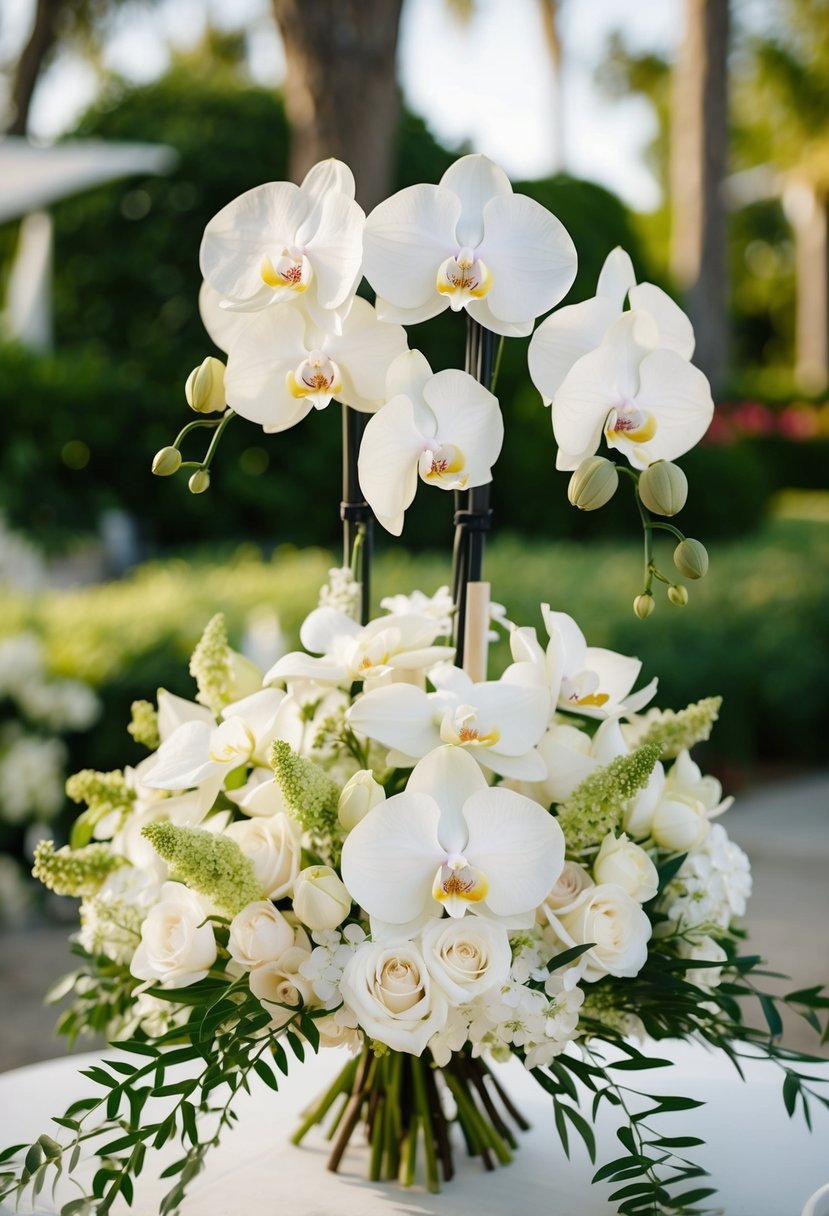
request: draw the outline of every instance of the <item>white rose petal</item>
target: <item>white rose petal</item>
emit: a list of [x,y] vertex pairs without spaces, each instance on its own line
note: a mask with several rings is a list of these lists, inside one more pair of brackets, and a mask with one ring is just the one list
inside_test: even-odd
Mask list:
[[511,962],[511,952],[507,932],[503,926],[479,917],[465,916],[459,919],[451,918],[432,921],[423,931],[421,939],[424,959],[433,979],[455,1005],[465,1004],[490,989],[506,982]]
[[240,966],[250,969],[267,962],[275,962],[294,942],[294,932],[283,915],[268,901],[258,901],[249,905],[236,915],[230,926],[228,949],[231,956]]
[[444,1026],[448,1013],[448,1002],[441,990],[433,983],[421,953],[411,942],[391,944],[367,943],[358,948],[346,966],[342,976],[341,989],[344,1001],[353,1011],[366,1034],[386,1044],[394,1050],[420,1056],[432,1035]]
[[163,885],[160,901],[151,909],[143,923],[141,931],[141,942],[133,958],[130,970],[138,979],[155,981],[166,987],[183,987],[197,982],[205,977],[216,958],[217,952],[212,926],[205,922],[205,907],[199,896],[180,883],[169,882]]

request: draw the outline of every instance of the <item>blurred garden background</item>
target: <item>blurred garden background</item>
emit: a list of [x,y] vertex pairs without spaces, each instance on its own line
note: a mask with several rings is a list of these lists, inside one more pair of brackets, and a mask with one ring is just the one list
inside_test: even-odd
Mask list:
[[[630,609],[642,583],[638,519],[631,499],[583,516],[566,503],[567,474],[556,473],[549,414],[526,376],[526,341],[508,341],[498,387],[508,433],[494,481],[495,531],[485,570],[510,619],[538,625],[541,600],[578,618],[590,642],[643,658],[645,675],[660,674],[660,705],[676,707],[719,691],[723,715],[704,761],[734,789],[825,765],[829,706],[829,244],[829,0],[665,0],[656,8],[610,0],[59,0],[1,0],[0,27],[5,138],[0,141],[0,418],[0,847],[0,921],[32,914],[22,875],[36,837],[64,837],[71,814],[62,780],[78,768],[112,769],[143,755],[126,733],[131,702],[162,687],[192,697],[187,658],[209,617],[223,610],[234,642],[266,667],[295,636],[331,564],[339,561],[339,419],[332,408],[281,435],[267,435],[238,418],[224,437],[208,494],[190,495],[185,478],[152,479],[151,459],[188,420],[183,381],[212,348],[198,317],[198,249],[204,225],[227,201],[262,181],[301,176],[318,158],[335,154],[351,164],[364,208],[411,182],[436,181],[459,152],[482,150],[505,165],[517,188],[551,207],[571,232],[581,261],[568,304],[591,295],[607,251],[620,244],[630,251],[639,277],[667,288],[689,311],[718,408],[707,439],[682,461],[692,492],[677,524],[709,547],[713,569],[684,610],[665,603],[644,623]],[[379,535],[375,597],[418,587],[430,593],[448,580],[452,509],[446,494],[421,494],[400,543]],[[413,334],[436,370],[461,361],[465,328],[450,312]]]

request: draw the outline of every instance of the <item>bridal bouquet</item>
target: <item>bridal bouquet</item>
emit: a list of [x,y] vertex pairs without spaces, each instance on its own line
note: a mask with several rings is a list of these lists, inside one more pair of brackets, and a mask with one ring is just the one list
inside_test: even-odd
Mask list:
[[[347,166],[324,161],[299,185],[267,183],[232,202],[208,224],[202,247],[202,316],[228,363],[210,357],[189,376],[186,394],[198,417],[153,462],[160,476],[191,466],[190,490],[206,491],[219,436],[236,415],[278,433],[335,399],[343,405],[345,554],[300,630],[301,650],[285,654],[264,674],[230,647],[222,616],[211,619],[192,657],[193,701],[159,691],[156,702],[135,703],[129,733],[150,752],[135,768],[71,777],[68,794],[82,806],[69,847],[39,846],[34,871],[51,890],[81,898],[80,966],[59,991],[74,994],[61,1026],[70,1039],[91,1028],[124,1050],[85,1072],[102,1094],[77,1101],[56,1122],[65,1134],[26,1146],[21,1169],[7,1164],[3,1193],[42,1188],[50,1172],[75,1169],[83,1148],[94,1146],[99,1166],[61,1216],[107,1213],[119,1194],[130,1201],[148,1149],[178,1144],[162,1213],[175,1213],[208,1151],[232,1123],[234,1098],[256,1077],[272,1088],[312,1050],[347,1047],[340,1073],[305,1113],[294,1140],[323,1124],[333,1141],[329,1167],[336,1170],[355,1133],[369,1146],[368,1175],[436,1189],[451,1178],[460,1143],[488,1169],[510,1161],[523,1120],[498,1077],[497,1062],[516,1056],[549,1095],[558,1136],[579,1135],[595,1161],[594,1118],[603,1102],[618,1108],[622,1153],[598,1169],[621,1213],[697,1211],[712,1192],[686,1153],[699,1139],[662,1134],[657,1116],[698,1104],[630,1085],[631,1072],[665,1066],[652,1041],[667,1038],[701,1039],[738,1059],[762,1051],[782,1068],[789,1112],[817,1096],[781,1044],[778,1003],[754,986],[759,959],[743,954],[739,922],[752,886],[748,861],[717,820],[731,802],[690,756],[718,718],[716,696],[676,712],[652,708],[656,680],[638,688],[640,662],[591,645],[562,606],[541,605],[542,628],[508,621],[480,579],[489,480],[502,443],[495,339],[526,335],[568,292],[577,255],[563,226],[484,157],[467,156],[434,184],[404,189],[364,219]],[[644,526],[644,580],[633,609],[643,619],[655,609],[654,583],[678,606],[707,567],[706,549],[667,521],[685,503],[686,479],[674,461],[702,437],[714,409],[705,377],[690,363],[694,339],[688,319],[657,286],[635,282],[629,257],[618,249],[608,256],[593,299],[554,311],[533,333],[529,372],[551,410],[560,468],[571,472],[569,499],[580,510],[601,508],[627,477]],[[371,618],[369,582],[372,519],[397,536],[420,482],[455,492],[453,589],[390,597]],[[449,308],[468,313],[467,368],[433,371],[403,329]],[[508,634],[511,661],[495,680],[488,678],[486,647],[493,619]],[[828,1003],[816,987],[785,999],[815,1025]],[[179,446],[200,426],[215,431],[204,459],[184,462]],[[769,1033],[743,1024],[741,997],[759,996]],[[675,543],[671,576],[657,566],[653,540],[664,529]],[[354,294],[364,275],[376,293],[375,306]],[[602,440],[623,464],[598,454]]]

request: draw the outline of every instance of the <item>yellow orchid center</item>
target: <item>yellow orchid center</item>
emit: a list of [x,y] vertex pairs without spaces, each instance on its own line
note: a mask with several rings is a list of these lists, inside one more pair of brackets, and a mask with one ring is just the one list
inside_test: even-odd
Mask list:
[[641,409],[633,401],[625,401],[610,412],[605,427],[605,433],[608,443],[621,438],[636,443],[647,443],[657,431],[657,422],[654,415]]
[[315,397],[324,397],[323,405],[343,390],[341,376],[337,364],[320,351],[312,351],[298,366],[295,370],[287,374],[287,384],[289,392],[296,398]]
[[468,483],[468,475],[465,471],[465,459],[463,451],[454,444],[438,444],[433,447],[424,449],[419,460],[419,469],[421,477],[428,482],[441,485],[445,488],[463,489]]
[[286,288],[298,294],[308,289],[312,273],[310,263],[301,250],[293,248],[283,248],[281,255],[274,262],[267,254],[263,257],[260,267],[261,278],[269,286],[276,288]]
[[462,855],[454,854],[447,857],[446,862],[439,867],[433,885],[432,892],[433,898],[443,905],[450,916],[457,917],[463,916],[468,906],[485,900],[489,890],[488,880],[483,872],[469,865]]
[[478,721],[477,714],[473,706],[457,706],[453,714],[447,713],[442,721],[440,733],[442,742],[468,748],[496,746],[500,739],[500,732],[494,724],[486,726]]
[[438,269],[436,280],[436,286],[439,293],[448,296],[451,309],[459,312],[469,301],[484,298],[492,288],[493,277],[485,263],[477,257],[471,248],[465,247],[454,256],[445,260]]

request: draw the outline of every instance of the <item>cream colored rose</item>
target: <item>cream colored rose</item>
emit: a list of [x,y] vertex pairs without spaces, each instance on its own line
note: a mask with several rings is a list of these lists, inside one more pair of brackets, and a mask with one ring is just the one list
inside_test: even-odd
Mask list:
[[388,945],[378,942],[367,942],[357,949],[345,967],[340,986],[345,1003],[353,1011],[366,1034],[394,1049],[418,1056],[423,1052],[430,1037],[445,1024],[448,1013],[447,998],[432,980],[422,955],[413,943],[405,942]]
[[624,833],[617,839],[609,832],[603,842],[593,865],[593,874],[598,884],[615,884],[640,903],[645,903],[657,894],[659,882],[657,870],[647,853],[641,847],[630,841]]
[[433,919],[422,932],[421,939],[423,956],[429,973],[454,1005],[465,1004],[492,988],[506,983],[511,963],[511,951],[507,933],[503,926],[476,916],[465,916],[461,918]]
[[230,925],[228,948],[231,958],[243,968],[250,969],[265,963],[277,961],[294,942],[294,931],[285,918],[269,901],[258,901],[250,904],[235,916]]
[[325,866],[312,866],[300,871],[294,883],[293,906],[294,913],[302,923],[313,931],[334,929],[348,916],[353,902],[344,884],[332,868]]
[[375,779],[370,770],[360,770],[352,776],[343,788],[338,804],[338,817],[341,825],[347,831],[351,831],[365,816],[370,810],[386,799],[385,790]]
[[692,797],[673,793],[664,795],[657,804],[651,823],[651,834],[654,841],[661,847],[677,853],[688,852],[702,844],[708,834],[710,826],[703,803]]
[[595,943],[577,962],[583,977],[588,982],[597,980],[608,974],[620,977],[635,977],[646,961],[648,941],[651,935],[651,923],[639,904],[616,884],[601,884],[584,891],[574,905],[558,914],[549,913],[548,918],[565,949],[588,943]]
[[545,907],[554,910],[563,908],[573,903],[582,891],[594,885],[594,881],[586,869],[578,863],[568,860],[564,864],[561,874],[546,898],[540,910],[542,917]]
[[297,1011],[297,1006],[315,1003],[312,984],[300,974],[300,967],[310,959],[310,951],[292,945],[280,957],[278,961],[265,963],[253,969],[248,976],[250,989],[271,1016],[271,1027],[278,1028],[290,1021]]
[[301,830],[299,824],[288,814],[281,812],[267,818],[259,817],[233,823],[226,829],[227,835],[236,841],[242,852],[252,862],[256,878],[269,899],[278,899],[289,894],[299,870],[301,853]]
[[197,894],[180,883],[168,882],[161,889],[160,901],[151,908],[141,927],[141,941],[133,957],[130,970],[138,979],[155,981],[165,988],[184,987],[197,982],[205,977],[218,955],[212,925],[204,923],[206,914],[205,905]]

